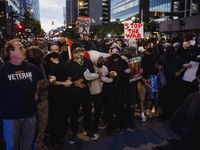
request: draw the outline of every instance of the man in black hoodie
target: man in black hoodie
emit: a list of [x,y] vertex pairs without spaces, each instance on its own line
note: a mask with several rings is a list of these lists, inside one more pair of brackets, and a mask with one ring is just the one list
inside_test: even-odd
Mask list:
[[166,85],[163,87],[162,92],[162,102],[163,118],[164,119],[169,116],[170,119],[173,114],[175,109],[176,99],[176,90],[177,92],[176,81],[177,77],[180,73],[178,72],[182,71],[178,69],[181,68],[190,68],[193,66],[190,64],[186,64],[186,61],[181,58],[180,57],[175,55],[175,48],[172,46],[168,46],[166,49],[166,54],[160,56],[159,63],[159,68],[163,68],[164,69],[164,73],[166,80]]

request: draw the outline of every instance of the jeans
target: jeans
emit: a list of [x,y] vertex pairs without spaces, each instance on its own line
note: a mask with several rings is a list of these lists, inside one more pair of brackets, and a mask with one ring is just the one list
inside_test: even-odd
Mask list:
[[20,130],[22,134],[22,139],[21,150],[32,150],[33,143],[35,130],[36,122],[36,118],[34,115],[33,117],[29,117],[20,119],[13,119],[15,120],[7,119],[3,119],[3,128],[4,138],[6,142],[6,149],[9,150],[19,150],[20,148],[20,142],[19,144],[20,136]]

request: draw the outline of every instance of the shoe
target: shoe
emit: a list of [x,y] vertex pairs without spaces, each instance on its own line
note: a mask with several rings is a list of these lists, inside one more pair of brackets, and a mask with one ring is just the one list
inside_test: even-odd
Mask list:
[[144,116],[142,117],[141,118],[141,123],[146,123],[146,117]]
[[153,119],[153,117],[149,114],[145,114],[148,119]]
[[93,135],[94,134],[89,131],[86,131],[86,136],[87,136],[91,139],[89,140],[93,140],[94,141],[98,139],[98,138]]
[[135,129],[136,126],[134,121],[132,123],[131,122],[129,126],[131,129]]
[[98,138],[99,138],[99,133],[94,133],[94,136]]
[[75,143],[78,138],[76,133],[74,133],[70,139],[69,141],[69,145],[70,143],[71,145]]
[[117,133],[118,132],[122,132],[122,129],[120,128],[116,128]]
[[151,113],[156,113],[156,110],[154,105],[151,111]]

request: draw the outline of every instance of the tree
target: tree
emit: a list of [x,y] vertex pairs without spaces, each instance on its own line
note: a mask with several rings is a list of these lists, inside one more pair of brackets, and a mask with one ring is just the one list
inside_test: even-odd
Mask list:
[[35,31],[36,35],[39,35],[43,33],[44,31],[41,27],[40,21],[39,21],[36,19],[31,18],[29,12],[27,11],[24,16],[24,21],[23,19],[22,24],[26,30],[26,28],[30,29],[34,29],[32,28],[36,27],[36,33]]
[[100,25],[92,26],[90,30],[94,32],[94,34],[99,36],[100,37],[107,37],[108,34],[115,35],[119,35],[123,36],[124,34],[124,25],[122,23],[116,22],[111,22],[105,25]]

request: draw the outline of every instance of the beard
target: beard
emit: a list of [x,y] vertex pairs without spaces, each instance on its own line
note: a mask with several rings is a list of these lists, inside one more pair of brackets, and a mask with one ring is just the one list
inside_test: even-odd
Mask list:
[[76,52],[78,53],[73,53],[73,56],[77,63],[81,66],[83,65],[84,61],[84,52]]

